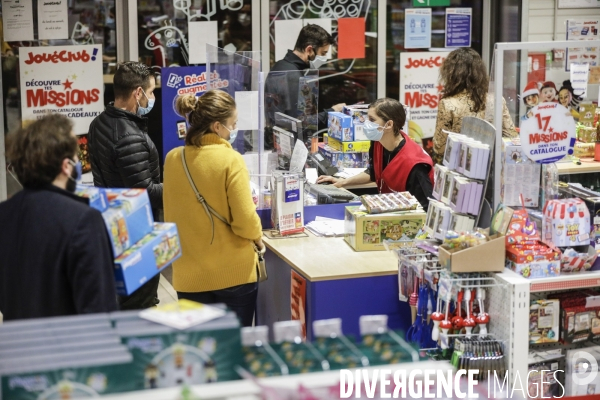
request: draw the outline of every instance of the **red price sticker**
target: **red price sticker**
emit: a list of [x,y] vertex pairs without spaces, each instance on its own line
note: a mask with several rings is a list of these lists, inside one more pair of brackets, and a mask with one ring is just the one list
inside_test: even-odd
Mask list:
[[574,119],[568,109],[558,103],[550,103],[546,102],[534,107],[527,113],[528,118],[521,123],[520,130],[521,145],[528,158],[539,163],[552,163],[561,159],[565,156],[573,153],[573,148],[575,144],[576,131]]

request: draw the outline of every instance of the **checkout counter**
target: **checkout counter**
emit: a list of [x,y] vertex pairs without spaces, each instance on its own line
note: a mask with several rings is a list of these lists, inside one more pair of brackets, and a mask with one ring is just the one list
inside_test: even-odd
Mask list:
[[[318,237],[305,230],[306,234],[280,238],[269,237],[270,219],[271,209],[258,210],[266,233],[262,238],[267,248],[265,257],[269,280],[260,283],[257,305],[256,324],[272,326],[274,322],[292,319],[292,275],[304,280],[305,302],[302,306],[308,340],[312,339],[312,322],[318,319],[341,318],[344,334],[359,336],[359,316],[364,315],[386,314],[389,318],[388,324],[391,329],[407,330],[411,324],[410,308],[407,303],[399,301],[398,272],[398,261],[392,253],[386,251],[356,252],[345,242],[343,237]],[[315,220],[316,216],[321,216],[343,220],[346,204],[305,206],[305,224]]]

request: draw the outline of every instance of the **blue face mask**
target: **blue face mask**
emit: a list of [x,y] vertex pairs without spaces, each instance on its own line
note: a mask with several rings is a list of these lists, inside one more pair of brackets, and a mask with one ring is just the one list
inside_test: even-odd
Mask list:
[[363,126],[363,130],[367,138],[372,141],[380,141],[383,135],[384,131],[385,128],[369,120],[366,120]]
[[229,143],[233,144],[234,143],[238,133],[238,129],[233,129],[231,130],[225,126],[224,126],[229,132],[230,134]]
[[146,107],[141,107],[140,103],[136,100],[138,103],[138,108],[137,113],[139,116],[143,116],[147,114],[151,111],[153,107],[155,102],[154,98],[151,99],[147,97],[147,95],[143,91],[144,96],[148,99],[148,106]]

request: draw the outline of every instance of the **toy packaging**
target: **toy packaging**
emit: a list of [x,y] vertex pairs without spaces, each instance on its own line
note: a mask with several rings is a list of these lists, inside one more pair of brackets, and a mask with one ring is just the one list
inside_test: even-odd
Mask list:
[[274,171],[271,178],[271,186],[273,189],[271,214],[272,226],[282,235],[288,235],[304,232],[304,178],[302,173],[293,173],[282,171]]
[[328,112],[328,137],[336,139],[339,141],[354,141],[354,135],[352,123],[352,117],[339,112]]
[[506,253],[507,267],[520,274],[525,278],[544,278],[560,275],[560,265],[561,253],[556,249],[552,249],[540,242],[536,244],[524,245],[506,245]]
[[441,197],[444,184],[445,174],[449,171],[446,167],[435,163],[434,170],[434,185],[432,195],[436,200],[441,200]]
[[592,298],[595,298],[600,294],[593,290],[585,290],[577,292],[567,292],[554,295],[560,302],[561,314],[560,327],[561,325],[560,341],[564,343],[578,343],[587,341],[600,339],[600,307],[595,304],[595,301],[588,301]]
[[341,318],[335,318],[333,319],[313,321],[313,332],[315,336],[314,344],[316,349],[323,355],[328,362],[331,369],[340,369],[365,367],[369,366],[369,360],[354,344],[352,340],[343,335],[341,327]]
[[503,150],[501,181],[501,195],[503,204],[510,207],[515,206],[521,206],[521,201],[520,196],[523,195],[524,206],[534,208],[538,207],[540,183],[541,164],[536,163],[528,159],[522,148],[518,139],[513,139],[503,138]]
[[114,256],[117,257],[152,231],[154,223],[148,195],[146,189],[103,189],[106,193],[109,203],[109,209],[102,213],[113,246]]
[[268,326],[256,326],[254,327],[243,327],[241,333],[242,349],[244,360],[245,368],[257,377],[262,377],[288,375],[289,369],[285,363],[268,343]]
[[351,117],[354,131],[354,140],[359,141],[368,141],[368,139],[364,133],[363,126],[364,122],[368,119],[368,112],[369,104],[356,104],[358,105],[343,106],[343,113]]
[[550,243],[558,247],[577,246],[589,245],[590,235],[590,215],[588,209],[583,201],[577,197],[572,199],[549,200],[544,207],[544,217],[542,238],[545,242]]
[[371,142],[367,140],[361,141],[357,141],[343,142],[329,136],[325,136],[324,140],[327,145],[331,148],[336,151],[340,151],[344,153],[368,153],[370,148]]
[[75,194],[81,197],[87,198],[89,202],[90,207],[94,208],[101,212],[101,213],[107,210],[109,205],[108,202],[108,198],[104,189],[91,186],[77,185],[76,187]]
[[276,126],[273,127],[274,144],[274,148],[277,155],[277,163],[278,169],[289,170],[290,166],[290,163],[295,143],[295,138],[293,133]]
[[459,134],[443,130],[443,132],[447,134],[447,139],[444,157],[443,160],[443,165],[447,167],[450,171],[456,171],[459,164],[459,156],[461,144],[461,140]]
[[596,250],[590,245],[587,252],[579,252],[574,249],[570,248],[564,249],[561,260],[561,272],[577,272],[586,271],[590,269],[595,262],[598,257]]
[[[581,348],[567,350],[565,359],[566,363],[565,370],[565,384],[564,397],[575,396],[580,396],[590,398],[596,398],[600,392],[600,375],[596,366],[600,363],[600,346],[595,345]],[[582,377],[588,377],[593,378],[585,384],[581,384]],[[580,355],[584,352],[590,356],[591,360],[588,360]],[[592,360],[595,360],[596,364],[593,363]]]
[[360,199],[369,214],[379,214],[389,212],[405,211],[414,210],[420,207],[420,203],[408,192],[395,192],[393,193],[375,195],[363,195]]
[[414,239],[418,232],[422,227],[425,221],[426,215],[422,210],[407,211],[403,212],[378,214],[369,214],[365,211],[361,211],[360,206],[347,206],[345,209],[345,240],[355,251],[385,250],[383,242],[386,238],[396,241],[403,239]]
[[562,386],[557,379],[559,371],[559,360],[550,360],[552,361],[539,362],[529,365],[528,370],[528,397],[533,399],[536,398],[559,398],[564,395]]
[[559,189],[561,194],[565,197],[571,198],[574,197],[579,198],[584,201],[590,214],[590,235],[591,239],[590,242],[595,245],[596,249],[600,252],[600,193],[587,189],[576,186],[570,183],[566,186],[561,185]]
[[319,143],[319,153],[329,161],[334,166],[338,168],[367,168],[369,161],[369,152],[357,153],[346,153],[339,151],[337,151],[328,146],[323,143]]
[[578,124],[576,128],[576,136],[578,141],[585,143],[595,143],[597,140],[596,128],[592,127],[588,127],[581,124]]
[[290,374],[325,371],[330,369],[329,363],[311,343],[302,341],[302,324],[298,319],[291,321],[278,321],[273,324],[273,330],[275,342],[272,347],[279,357],[285,362],[288,367]]
[[230,312],[225,316],[182,331],[143,320],[119,321],[116,328],[124,343],[133,355],[133,362],[128,375],[128,380],[132,390],[155,389],[175,386],[227,381],[239,379],[234,367],[242,364],[242,356],[239,322],[234,313]]
[[549,299],[543,299],[539,300],[532,300],[530,306],[529,339],[529,343],[543,343],[558,342],[559,336],[560,310],[560,304],[559,300]]
[[115,259],[115,277],[117,293],[121,295],[128,295],[132,293],[167,266],[181,256],[181,247],[176,226],[174,223],[155,223],[152,232],[144,237],[138,242],[132,246]]

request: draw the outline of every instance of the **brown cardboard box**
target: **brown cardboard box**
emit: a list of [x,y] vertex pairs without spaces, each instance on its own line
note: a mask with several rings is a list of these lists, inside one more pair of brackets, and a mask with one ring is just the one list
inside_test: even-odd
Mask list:
[[452,253],[443,248],[439,247],[439,260],[441,265],[452,272],[502,272],[505,267],[505,236],[497,234],[490,236],[491,240],[481,245]]
[[356,251],[368,251],[377,250],[381,251],[385,250],[383,242],[386,239],[396,240],[405,239],[413,239],[424,224],[426,217],[426,213],[421,209],[410,211],[379,214],[369,214],[365,211],[360,211],[360,206],[347,206],[345,209],[345,241]]

